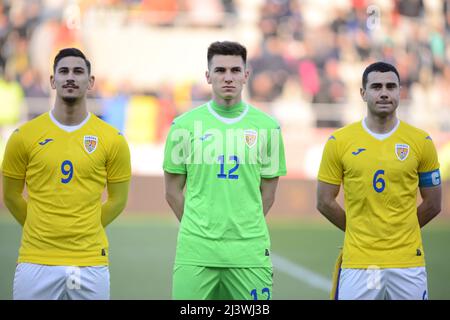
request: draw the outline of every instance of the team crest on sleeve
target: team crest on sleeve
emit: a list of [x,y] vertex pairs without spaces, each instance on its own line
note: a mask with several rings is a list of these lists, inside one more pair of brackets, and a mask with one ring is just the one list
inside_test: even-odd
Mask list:
[[244,130],[245,143],[246,143],[249,148],[251,148],[256,144],[257,140],[257,131],[248,129],[250,130]]
[[402,161],[406,159],[408,157],[409,153],[409,145],[407,144],[396,144],[395,147],[395,152],[398,159]]
[[92,136],[88,135],[90,136],[84,136],[84,147],[86,151],[90,154],[96,150],[98,143],[98,137],[96,136]]

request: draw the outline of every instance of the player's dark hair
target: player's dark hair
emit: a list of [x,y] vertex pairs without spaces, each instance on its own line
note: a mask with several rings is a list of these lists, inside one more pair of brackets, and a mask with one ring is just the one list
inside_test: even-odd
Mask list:
[[209,65],[214,55],[232,55],[241,56],[243,60],[244,64],[246,64],[247,55],[247,51],[245,47],[237,42],[225,41],[221,42],[217,41],[211,44],[208,48],[207,55],[207,61]]
[[56,72],[56,67],[59,61],[64,58],[67,57],[72,56],[81,58],[85,61],[87,68],[89,76],[91,72],[91,64],[90,62],[83,53],[82,51],[76,48],[63,48],[65,49],[61,49],[55,57],[54,60],[53,68],[53,72]]
[[394,72],[397,76],[400,83],[400,77],[398,72],[396,68],[392,65],[388,63],[379,61],[381,62],[377,62],[373,63],[366,68],[363,74],[362,79],[362,83],[363,89],[366,89],[366,87],[368,80],[368,74],[371,72],[383,72],[381,73],[388,72]]

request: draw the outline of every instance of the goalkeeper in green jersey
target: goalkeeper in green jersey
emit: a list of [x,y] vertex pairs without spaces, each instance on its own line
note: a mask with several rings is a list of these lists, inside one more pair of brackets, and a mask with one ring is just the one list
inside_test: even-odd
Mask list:
[[265,217],[274,201],[279,176],[286,175],[284,149],[280,127],[276,120],[241,100],[242,90],[250,74],[246,66],[246,48],[237,42],[213,42],[208,49],[206,78],[212,89],[212,100],[176,118],[167,137],[163,167],[165,174],[166,199],[180,222],[173,276],[173,286],[172,295],[174,299],[253,299],[264,300],[272,298],[272,265],[270,255],[270,239]]

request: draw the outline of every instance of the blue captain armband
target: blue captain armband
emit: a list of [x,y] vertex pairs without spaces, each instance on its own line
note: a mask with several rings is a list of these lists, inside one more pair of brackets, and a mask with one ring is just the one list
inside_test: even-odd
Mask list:
[[437,186],[441,184],[441,181],[440,170],[438,169],[433,171],[427,172],[419,172],[419,187],[430,187]]

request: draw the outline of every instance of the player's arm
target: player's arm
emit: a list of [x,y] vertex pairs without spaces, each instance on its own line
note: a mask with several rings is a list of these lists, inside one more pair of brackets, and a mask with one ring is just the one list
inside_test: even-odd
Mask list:
[[316,206],[319,212],[340,229],[345,232],[346,226],[346,218],[344,209],[340,206],[336,200],[338,194],[340,189],[340,185],[331,184],[323,182],[319,180],[317,188],[317,204]]
[[111,223],[124,209],[127,203],[129,186],[130,182],[125,180],[124,182],[112,183],[107,183],[107,190],[108,196],[107,200],[103,203],[101,213],[101,221],[104,228]]
[[422,199],[422,203],[418,206],[417,211],[418,220],[420,227],[424,226],[434,218],[441,210],[441,202],[442,198],[441,181],[437,151],[433,142],[430,136],[427,136],[424,141],[424,146],[422,152],[422,157],[419,163],[418,174],[419,182],[418,184]]
[[172,209],[176,216],[179,221],[181,221],[183,215],[184,207],[184,203],[185,199],[183,191],[186,181],[186,174],[175,174],[164,171],[165,191],[165,198],[169,205]]
[[6,206],[9,210],[15,219],[23,226],[25,222],[27,214],[27,203],[23,196],[23,192],[25,181],[24,179],[16,179],[7,177],[3,175],[3,200]]
[[439,185],[434,187],[420,188],[421,198],[422,196],[422,203],[418,206],[417,210],[417,214],[420,227],[424,226],[434,218],[441,210],[441,200],[442,196],[441,185]]
[[260,187],[261,194],[263,206],[263,212],[265,216],[266,216],[273,204],[275,199],[275,195],[278,183],[279,177],[276,177],[272,178],[261,178],[261,182]]

